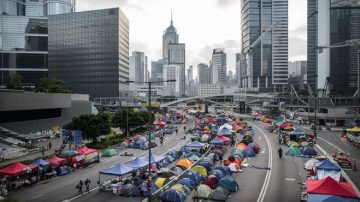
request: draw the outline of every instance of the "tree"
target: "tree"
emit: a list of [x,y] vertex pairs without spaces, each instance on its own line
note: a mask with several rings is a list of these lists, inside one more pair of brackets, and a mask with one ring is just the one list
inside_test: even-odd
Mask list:
[[84,140],[85,139],[92,140],[92,141],[95,145],[97,141],[97,137],[102,135],[109,134],[111,130],[111,122],[110,124],[111,117],[109,113],[107,112],[101,112],[96,115],[95,114],[91,114],[81,115],[77,117],[74,117],[71,122],[63,126],[63,128],[70,130],[78,130],[82,131]]
[[9,84],[7,86],[8,89],[12,89],[21,90],[22,88],[22,77],[21,75],[16,73],[15,75],[10,76],[9,80]]
[[[127,124],[128,122],[129,128],[136,127],[144,125],[147,123],[148,118],[144,116],[143,112],[137,112],[132,108],[127,108],[129,109],[122,107],[124,108],[119,108],[119,109],[114,115],[112,119],[112,123],[113,127],[118,127],[124,130],[127,135]],[[128,121],[127,122],[127,117],[128,117]]]
[[70,90],[63,87],[64,81],[63,81],[59,79],[55,78],[48,77],[50,78],[42,78],[38,84],[36,91],[40,92],[55,93],[71,93],[71,91]]

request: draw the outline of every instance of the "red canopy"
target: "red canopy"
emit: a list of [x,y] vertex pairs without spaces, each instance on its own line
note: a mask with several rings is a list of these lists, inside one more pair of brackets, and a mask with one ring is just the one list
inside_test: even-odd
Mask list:
[[16,175],[20,174],[28,169],[33,169],[37,168],[31,165],[25,165],[21,163],[17,162],[14,163],[2,169],[0,169],[0,174],[7,175]]
[[46,160],[52,165],[57,166],[62,163],[65,163],[66,161],[66,159],[61,158],[54,156]]
[[349,183],[343,182],[339,182],[330,177],[328,177],[321,180],[313,180],[309,179],[306,181],[307,189],[307,193],[314,194],[322,194],[339,196],[346,197],[354,198],[358,198],[351,184]]
[[218,139],[224,142],[230,142],[230,138],[226,137],[221,134],[217,136]]
[[77,152],[80,154],[84,154],[84,155],[96,152],[98,151],[95,149],[93,149],[85,147],[81,147],[77,149]]

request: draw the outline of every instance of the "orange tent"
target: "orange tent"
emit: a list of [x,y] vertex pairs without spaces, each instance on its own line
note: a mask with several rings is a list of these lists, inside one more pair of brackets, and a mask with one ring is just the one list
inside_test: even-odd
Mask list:
[[232,163],[236,163],[234,164],[240,165],[241,161],[237,158],[236,157],[234,161],[231,161],[228,159],[224,161],[224,165],[227,166],[231,164]]
[[238,149],[244,150],[247,146],[247,145],[243,143],[239,143],[237,146],[237,150]]
[[267,119],[263,117],[264,118],[260,118],[260,121],[263,122]]
[[192,166],[193,163],[189,160],[187,159],[179,159],[181,160],[177,161],[176,165],[179,166],[180,166],[185,169],[186,169]]

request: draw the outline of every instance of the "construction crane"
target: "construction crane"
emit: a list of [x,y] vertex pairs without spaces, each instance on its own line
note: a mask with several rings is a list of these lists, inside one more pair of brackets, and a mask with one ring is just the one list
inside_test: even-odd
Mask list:
[[[360,39],[351,39],[353,40],[348,40],[335,44],[327,46],[317,46],[316,49],[318,49],[319,54],[323,53],[323,49],[327,49],[345,47],[357,47],[358,49],[357,53],[358,57],[358,62],[357,81],[357,89],[353,97],[357,96],[360,97]],[[330,79],[328,76],[323,90],[324,93],[322,94],[326,94],[328,85]]]

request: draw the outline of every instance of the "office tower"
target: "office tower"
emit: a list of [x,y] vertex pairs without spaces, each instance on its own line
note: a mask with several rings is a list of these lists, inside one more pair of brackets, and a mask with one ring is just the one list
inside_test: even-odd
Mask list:
[[39,0],[35,1],[25,0],[0,0],[0,22],[1,38],[0,42],[1,46],[0,59],[0,87],[3,87],[7,85],[9,81],[9,77],[16,74],[20,74],[22,77],[22,85],[28,87],[35,87],[39,80],[48,75],[48,15],[73,12],[75,11],[75,0]]
[[227,68],[226,67],[226,54],[224,51],[224,49],[215,49],[213,50],[212,59],[212,83],[216,84],[217,83],[222,83],[222,84],[226,83],[227,78],[226,77]]
[[147,79],[148,75],[147,58],[143,52],[135,51],[134,51],[130,57],[129,72],[130,72],[129,76],[130,80],[137,82],[146,82],[148,78]]
[[128,85],[126,81],[129,80],[129,22],[127,18],[119,8],[106,9],[55,15],[49,16],[49,76],[57,77],[65,81],[65,87],[69,88],[75,93],[89,94],[91,99],[98,97],[119,97],[120,93],[128,89]]
[[[242,52],[248,65],[241,66],[240,74],[241,86],[246,86],[256,91],[281,91],[287,84],[288,74],[287,70],[288,58],[288,0],[242,0],[241,4],[242,34]],[[273,25],[272,29],[263,35],[262,39],[256,45],[254,43],[259,37],[266,30]],[[255,46],[250,48],[253,44]]]
[[163,60],[167,62],[169,57],[168,55],[169,53],[169,44],[177,44],[179,36],[178,36],[176,28],[173,25],[173,21],[171,16],[171,19],[170,26],[164,31],[163,36]]
[[[151,64],[151,81],[162,81],[163,79],[163,68],[164,62],[163,60],[159,60],[157,61],[152,61]],[[162,85],[160,82],[158,85]]]
[[289,62],[288,64],[288,68],[289,76],[306,76],[307,61],[295,61],[293,62]]
[[345,95],[352,95],[356,92],[358,83],[358,59],[359,49],[354,46],[349,46],[333,48],[325,48],[321,50],[317,49],[317,46],[327,46],[345,44],[347,40],[360,39],[360,12],[359,1],[321,0],[308,0],[308,26],[307,31],[308,35],[307,54],[308,61],[307,66],[307,81],[313,89],[324,95],[328,94]]
[[197,83],[200,84],[205,84],[206,82],[205,83],[206,79],[206,70],[208,67],[209,66],[203,63],[201,63],[197,65],[197,75],[198,79]]
[[176,82],[165,82],[164,84],[165,86],[169,86],[172,88],[172,92],[173,92],[172,96],[181,96],[180,93],[181,93],[180,90],[181,83],[179,79],[178,79],[180,74],[181,68],[181,66],[180,65],[172,64],[168,64],[163,66],[163,76],[164,80],[176,80]]
[[189,66],[189,68],[187,70],[187,81],[189,84],[192,80],[193,82],[193,66]]

